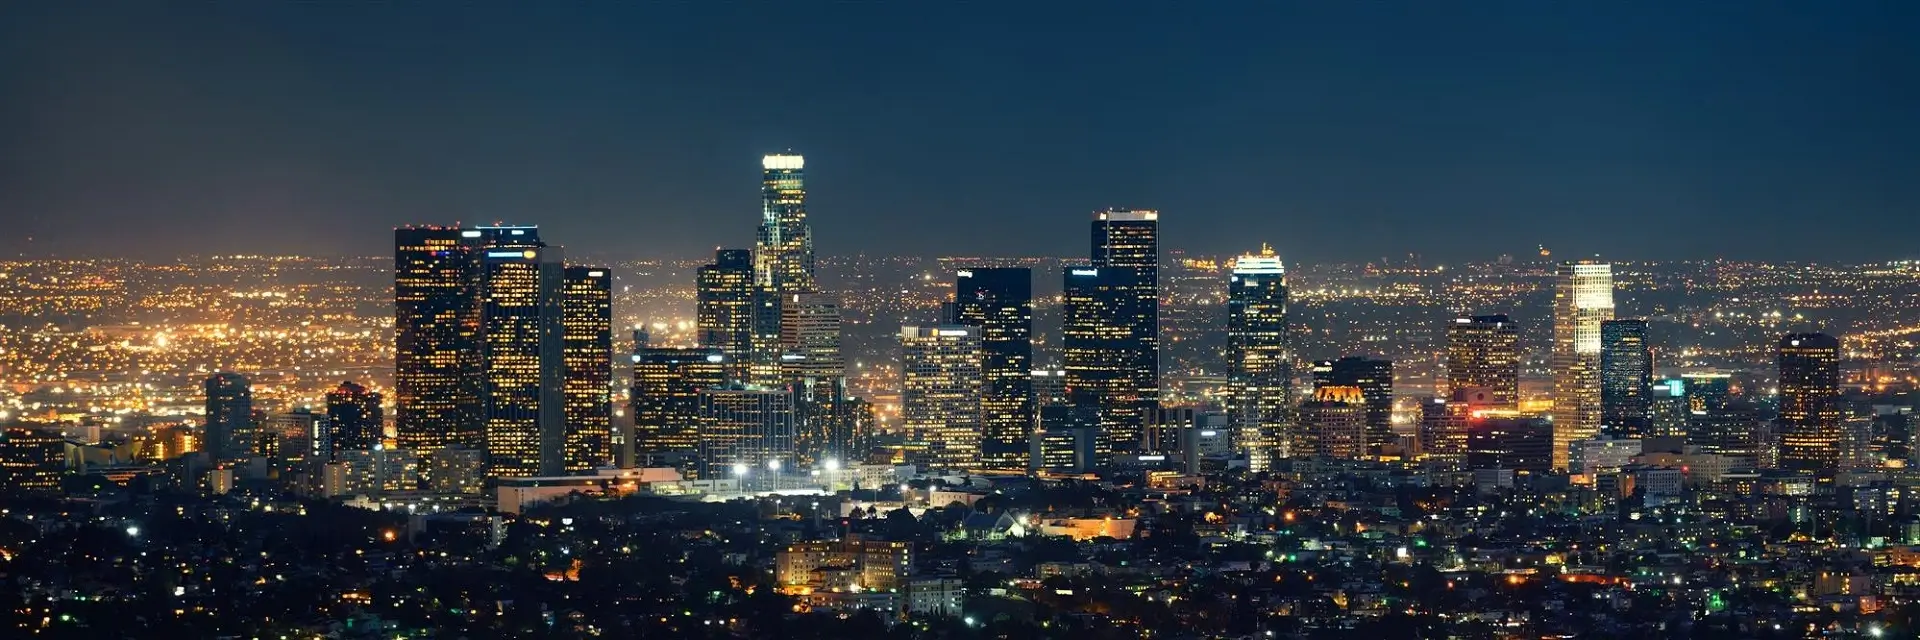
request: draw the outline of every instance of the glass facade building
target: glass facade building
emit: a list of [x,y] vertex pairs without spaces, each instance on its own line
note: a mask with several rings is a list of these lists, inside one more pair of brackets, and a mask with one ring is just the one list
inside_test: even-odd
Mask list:
[[454,227],[426,226],[395,229],[395,370],[396,430],[400,446],[427,454],[444,446],[478,446],[481,440],[480,391],[481,384],[479,282],[476,255],[483,233],[479,230]]
[[1610,264],[1584,261],[1560,264],[1556,272],[1554,299],[1554,331],[1551,355],[1551,365],[1554,379],[1552,421],[1552,465],[1555,470],[1567,470],[1571,443],[1594,438],[1599,432],[1601,421],[1601,382],[1600,363],[1602,348],[1601,324],[1614,318],[1612,268]]
[[900,330],[903,377],[901,403],[902,424],[911,436],[926,443],[932,464],[941,469],[972,469],[980,466],[981,441],[983,436],[982,395],[984,385],[981,331],[977,326],[941,325],[930,327],[906,326]]
[[1623,438],[1637,438],[1650,435],[1652,380],[1652,358],[1648,341],[1648,323],[1644,320],[1609,320],[1601,324],[1602,349],[1600,361],[1601,377],[1601,431],[1607,435]]
[[564,269],[562,326],[563,330],[562,358],[565,364],[564,407],[565,422],[564,468],[571,473],[585,472],[614,464],[614,440],[612,432],[612,275],[606,267],[568,266]]
[[1446,368],[1445,387],[1439,390],[1440,397],[1450,397],[1455,389],[1482,389],[1489,395],[1489,406],[1501,409],[1517,409],[1519,401],[1519,342],[1518,327],[1505,315],[1459,316],[1447,325]]
[[984,268],[959,271],[956,278],[951,323],[978,328],[981,339],[983,390],[981,398],[982,423],[981,466],[993,469],[1016,470],[1027,468],[1030,456],[1029,439],[1037,417],[1032,375],[1033,348],[1032,307],[1032,271],[1026,268]]
[[1268,470],[1273,459],[1291,456],[1292,439],[1287,427],[1292,410],[1292,350],[1288,330],[1288,293],[1283,262],[1264,247],[1261,254],[1241,256],[1235,261],[1227,282],[1227,377],[1231,418],[1237,448],[1246,454],[1252,471]]
[[1822,333],[1794,333],[1782,337],[1778,342],[1779,398],[1779,463],[1783,468],[1805,471],[1832,471],[1840,461],[1839,451],[1844,417],[1841,404],[1838,339]]

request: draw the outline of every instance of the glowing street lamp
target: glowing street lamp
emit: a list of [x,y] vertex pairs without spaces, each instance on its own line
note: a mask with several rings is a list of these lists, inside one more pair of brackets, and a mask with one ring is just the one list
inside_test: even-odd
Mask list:
[[749,471],[749,467],[743,463],[736,463],[732,465],[732,474],[736,477],[743,477],[747,475]]

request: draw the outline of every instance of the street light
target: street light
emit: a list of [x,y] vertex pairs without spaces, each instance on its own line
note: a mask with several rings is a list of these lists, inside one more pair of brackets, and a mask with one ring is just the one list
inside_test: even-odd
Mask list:
[[841,467],[840,461],[836,458],[829,458],[825,460],[824,467],[829,471],[838,471]]
[[732,465],[732,474],[736,477],[743,477],[748,474],[749,468],[745,463],[736,463]]
[[768,470],[776,472],[779,471],[781,465],[779,459],[769,459],[767,463]]

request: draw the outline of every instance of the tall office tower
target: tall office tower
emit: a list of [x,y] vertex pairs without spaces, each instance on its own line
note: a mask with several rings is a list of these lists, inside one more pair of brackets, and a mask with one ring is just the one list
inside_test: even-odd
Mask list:
[[1717,455],[1727,459],[1730,470],[1751,471],[1762,467],[1767,448],[1761,438],[1765,430],[1758,408],[1749,403],[1733,402],[1689,413],[1684,431],[1686,443],[1698,449],[1702,453]]
[[851,424],[845,411],[846,366],[841,347],[842,328],[840,299],[837,295],[822,293],[791,293],[784,295],[779,306],[781,313],[780,332],[779,385],[794,387],[799,395],[800,421],[799,463],[808,466],[827,459],[844,459],[851,451]]
[[989,469],[1020,470],[1028,466],[1030,455],[1028,440],[1036,419],[1036,408],[1032,376],[1032,329],[1031,270],[1026,268],[983,268],[959,271],[956,278],[951,323],[978,328],[981,336],[983,389],[981,404],[983,417],[982,466]]
[[564,468],[566,366],[564,360],[564,270],[560,248],[545,246],[532,227],[481,228],[488,235],[481,263],[481,336],[483,432],[490,476],[519,477],[559,475]]
[[400,446],[425,453],[453,445],[477,447],[481,444],[480,392],[482,364],[479,340],[480,314],[476,251],[483,233],[477,229],[429,226],[395,229],[395,377],[396,429]]
[[1287,325],[1288,292],[1283,262],[1264,246],[1260,254],[1237,257],[1229,277],[1227,296],[1227,336],[1229,411],[1238,448],[1247,454],[1251,472],[1267,471],[1273,459],[1291,456],[1292,434],[1287,432],[1292,410],[1292,354]]
[[1489,409],[1499,409],[1500,395],[1494,391],[1481,388],[1462,387],[1453,389],[1449,398],[1428,398],[1420,403],[1421,415],[1418,436],[1421,460],[1443,468],[1452,469],[1466,468],[1470,420],[1474,412]]
[[1648,323],[1644,320],[1611,320],[1601,323],[1601,429],[1603,433],[1618,438],[1638,438],[1650,435],[1652,380],[1652,359],[1647,340]]
[[1492,394],[1491,408],[1512,410],[1519,407],[1519,364],[1518,327],[1505,314],[1456,317],[1447,327],[1446,368],[1446,386],[1440,390],[1442,397],[1451,396],[1451,389],[1474,388]]
[[204,430],[205,448],[216,460],[244,457],[252,453],[257,434],[253,417],[253,406],[250,380],[236,373],[220,372],[207,377],[204,382],[205,416]]
[[981,329],[957,324],[931,327],[905,326],[901,330],[903,382],[901,406],[902,424],[913,437],[927,443],[933,463],[942,469],[971,469],[979,466],[983,431],[982,408],[983,375]]
[[1147,414],[1158,407],[1157,352],[1152,336],[1152,303],[1141,297],[1142,270],[1134,267],[1065,267],[1062,336],[1065,383],[1070,404],[1093,407],[1100,412],[1102,428],[1101,465],[1110,453],[1134,451],[1140,444]]
[[1313,457],[1350,459],[1358,459],[1367,455],[1367,404],[1364,393],[1358,386],[1318,386],[1312,398],[1300,405],[1300,421],[1305,441],[1294,444],[1296,452],[1309,451]]
[[1687,421],[1690,411],[1686,394],[1686,383],[1683,379],[1673,378],[1654,382],[1650,387],[1648,435],[1658,437],[1686,437]]
[[382,395],[350,381],[345,381],[326,394],[326,450],[319,452],[322,460],[331,460],[336,451],[371,449],[382,441],[384,435]]
[[583,473],[612,464],[615,458],[612,428],[612,301],[610,272],[603,267],[567,266],[564,270],[562,313],[563,332],[565,449],[563,466],[569,473]]
[[1591,439],[1599,433],[1601,398],[1600,356],[1602,349],[1600,323],[1613,319],[1614,308],[1611,264],[1583,262],[1561,264],[1557,271],[1554,304],[1554,332],[1551,363],[1554,377],[1552,463],[1554,469],[1565,471],[1568,467],[1571,442]]
[[676,348],[658,347],[642,347],[633,356],[633,386],[631,390],[631,409],[634,425],[633,446],[636,460],[645,462],[635,466],[672,466],[691,473],[698,470],[700,410],[700,390],[725,386],[728,368],[722,350],[717,347]]
[[1118,268],[1132,270],[1133,277],[1123,285],[1135,299],[1133,312],[1123,325],[1131,330],[1135,343],[1133,361],[1129,366],[1138,418],[1117,425],[1125,427],[1119,430],[1108,428],[1107,440],[1113,453],[1136,451],[1141,441],[1140,425],[1148,414],[1158,406],[1159,397],[1158,274],[1158,211],[1109,209],[1095,213],[1092,224],[1090,265],[1103,271]]
[[815,291],[815,268],[811,233],[807,219],[803,156],[795,154],[771,154],[763,157],[763,209],[756,247],[754,271],[755,284],[777,295]]
[[749,380],[749,367],[752,360],[758,297],[754,283],[754,258],[751,250],[721,249],[716,251],[715,261],[700,268],[697,275],[696,316],[699,346],[720,349],[727,365],[728,381],[743,382]]
[[1822,333],[1793,333],[1782,337],[1778,343],[1780,448],[1779,453],[1780,466],[1787,469],[1807,471],[1831,471],[1838,463],[1843,419],[1840,402],[1839,354],[1840,344],[1836,338]]
[[1366,434],[1365,443],[1367,452],[1374,453],[1396,441],[1391,422],[1393,406],[1393,368],[1391,360],[1352,356],[1336,360],[1316,362],[1314,369],[1316,386],[1353,387],[1361,390],[1365,407]]
[[1467,465],[1469,469],[1500,469],[1537,474],[1545,473],[1551,470],[1553,441],[1557,434],[1551,421],[1537,416],[1502,410],[1484,410],[1469,418]]
[[797,431],[795,395],[790,388],[758,388],[735,384],[703,389],[698,392],[700,423],[698,430],[700,477],[716,479],[735,476],[736,464],[744,467],[749,473],[762,474],[778,469],[795,469]]

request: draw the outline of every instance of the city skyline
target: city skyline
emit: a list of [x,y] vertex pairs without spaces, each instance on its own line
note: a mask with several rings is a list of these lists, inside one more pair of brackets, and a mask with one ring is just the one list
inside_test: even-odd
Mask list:
[[[1866,261],[1912,257],[1894,234],[1800,233],[1802,219],[1841,219],[1870,228],[1910,218],[1920,187],[1902,179],[1920,147],[1914,112],[1915,41],[1902,37],[1916,10],[1901,4],[1843,3],[1808,21],[1788,7],[1629,3],[1582,7],[1513,5],[1500,12],[1412,6],[1271,6],[1182,20],[1186,28],[1158,33],[1170,8],[1127,4],[1093,17],[1052,7],[1023,10],[1027,28],[1009,29],[993,7],[784,6],[765,9],[646,4],[593,15],[564,7],[484,11],[447,23],[431,7],[300,5],[177,9],[10,4],[0,38],[21,52],[0,69],[10,99],[1,130],[12,170],[0,172],[0,214],[17,223],[0,252],[32,255],[379,254],[380,244],[353,229],[432,221],[542,223],[580,256],[692,256],[738,238],[730,220],[755,209],[752,191],[737,180],[753,156],[792,149],[813,157],[811,219],[822,256],[884,252],[963,255],[1076,255],[1070,233],[1086,210],[1141,206],[1166,212],[1166,245],[1204,254],[1235,254],[1251,234],[1294,262],[1360,261],[1419,253],[1438,263],[1526,254],[1543,243],[1560,255],[1623,260],[1693,258]],[[1090,55],[1064,34],[1095,34],[1142,43],[1109,55]],[[990,33],[999,45],[965,50],[954,33]],[[795,24],[820,34],[799,43],[772,36]],[[791,60],[776,77],[759,71],[763,59]],[[1129,100],[1085,100],[1126,88]],[[763,110],[768,96],[803,96]],[[1018,224],[1032,234],[991,233]]]

